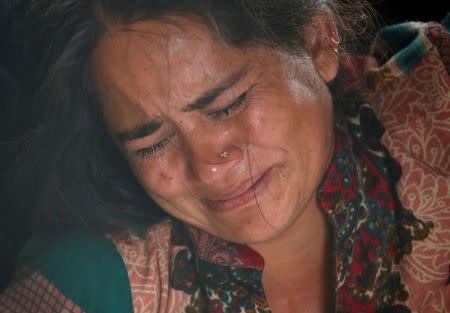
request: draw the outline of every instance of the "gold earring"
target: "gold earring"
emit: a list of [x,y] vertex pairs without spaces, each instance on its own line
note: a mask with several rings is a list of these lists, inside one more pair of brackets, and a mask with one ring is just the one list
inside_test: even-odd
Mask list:
[[330,40],[336,45],[338,46],[333,46],[333,50],[337,55],[339,52],[339,45],[341,41],[341,40],[338,36],[337,39],[332,38],[334,37],[329,37]]
[[228,158],[228,156],[229,156],[227,151],[223,151],[223,152],[219,154],[220,159],[221,158],[225,158],[223,159]]
[[339,37],[336,39],[335,39],[332,37],[330,37],[330,40],[334,43],[338,45],[340,44],[341,40]]

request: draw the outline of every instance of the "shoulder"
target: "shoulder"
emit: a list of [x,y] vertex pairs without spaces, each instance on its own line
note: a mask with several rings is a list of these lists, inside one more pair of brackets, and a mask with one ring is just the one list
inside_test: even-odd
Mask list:
[[[445,208],[450,207],[450,197],[448,193],[448,177],[450,177],[450,164],[448,156],[450,155],[450,77],[450,34],[448,30],[450,19],[450,13],[442,24],[434,23],[405,23],[387,27],[380,32],[378,43],[374,47],[383,47],[383,51],[391,51],[392,56],[380,66],[372,68],[368,75],[375,81],[369,99],[385,129],[382,139],[384,144],[394,158],[401,164],[402,176],[397,186],[401,202],[406,207],[410,208],[421,218],[440,208],[442,217]],[[441,223],[436,217],[435,224]]]
[[132,312],[132,304],[128,276],[122,259],[115,246],[111,240],[102,235],[88,232],[71,232],[60,236],[50,238],[46,236],[36,235],[31,238],[24,248],[19,258],[19,268],[16,278],[0,297],[0,308],[7,312],[28,312],[32,310],[38,312],[87,312]]
[[420,218],[431,220],[437,227],[434,232],[450,227],[445,221],[450,218],[450,214],[446,208],[450,207],[450,196],[448,190],[448,179],[450,175],[450,164],[449,160],[450,150],[450,75],[450,34],[448,30],[450,19],[450,13],[442,24],[434,23],[405,23],[388,27],[381,31],[380,40],[384,42],[384,51],[389,47],[393,53],[392,57],[378,67],[373,68],[369,74],[376,78],[376,85],[369,99],[386,131],[381,139],[389,152],[399,163],[402,169],[402,175],[397,185],[400,200],[404,206],[411,209]]
[[51,237],[36,235],[30,239],[21,253],[16,277],[10,285],[0,296],[0,311],[20,313],[36,312],[40,313],[55,312],[93,312],[97,313],[116,312],[182,312],[191,302],[191,294],[184,290],[173,288],[171,280],[178,268],[174,264],[180,253],[184,255],[192,252],[186,247],[182,223],[171,220],[165,220],[157,224],[141,229],[135,229],[109,235],[105,235],[89,232],[72,232],[56,237]]
[[[173,281],[174,277],[178,277],[180,269],[176,264],[178,257],[186,253],[192,254],[186,244],[185,235],[182,224],[171,219],[168,219],[138,232],[130,232],[118,234],[110,237],[121,256],[128,274],[135,312],[184,312],[185,308],[190,304],[192,299],[190,294],[173,286]],[[194,273],[192,268],[189,273]]]
[[434,226],[429,235],[417,233],[422,240],[414,241],[411,251],[398,266],[410,296],[407,304],[419,312],[446,312],[450,310],[450,302],[444,300],[450,297],[450,286],[448,282],[450,275],[450,264],[448,253],[450,246],[450,234],[448,230],[450,226],[450,199],[449,188],[450,166],[449,158],[450,150],[450,35],[448,30],[450,26],[450,14],[442,24],[434,23],[406,23],[388,27],[381,31],[379,38],[384,50],[390,49],[392,56],[369,74],[375,83],[370,99],[385,130],[382,140],[389,152],[400,164],[402,172],[397,188],[399,199],[404,207],[411,210],[418,218]]

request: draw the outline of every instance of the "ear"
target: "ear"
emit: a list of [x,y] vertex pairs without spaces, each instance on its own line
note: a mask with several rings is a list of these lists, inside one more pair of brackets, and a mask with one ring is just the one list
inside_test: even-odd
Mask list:
[[338,69],[338,58],[339,36],[336,25],[332,18],[328,15],[322,14],[312,18],[312,19],[307,25],[304,30],[305,45],[306,51],[309,55],[319,75],[325,83],[332,81],[336,76]]

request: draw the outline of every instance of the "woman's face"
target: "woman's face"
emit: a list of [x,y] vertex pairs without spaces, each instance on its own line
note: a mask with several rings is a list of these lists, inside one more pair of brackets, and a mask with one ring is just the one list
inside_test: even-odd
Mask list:
[[295,58],[266,47],[255,45],[239,48],[229,46],[204,24],[191,18],[174,17],[175,24],[152,21],[137,22],[122,28],[111,28],[99,42],[92,59],[93,74],[102,103],[107,126],[129,162],[132,170],[149,195],[168,213],[185,222],[230,241],[250,244],[267,241],[281,234],[294,224],[304,210],[315,202],[315,193],[330,159],[333,149],[333,133],[332,110],[324,82],[310,58]]

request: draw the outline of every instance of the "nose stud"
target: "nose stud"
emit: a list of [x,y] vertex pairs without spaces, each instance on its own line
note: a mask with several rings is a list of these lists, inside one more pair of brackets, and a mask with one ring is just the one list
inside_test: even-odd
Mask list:
[[237,159],[241,159],[244,151],[242,147],[237,145],[231,145],[233,146],[229,146],[224,150],[218,154],[217,155],[218,159],[224,161],[229,161]]
[[228,158],[229,154],[228,155],[228,151],[223,151],[223,152],[219,154],[219,157],[223,159],[224,159]]

